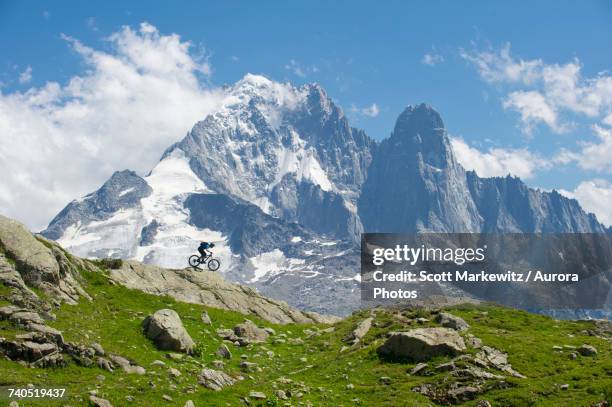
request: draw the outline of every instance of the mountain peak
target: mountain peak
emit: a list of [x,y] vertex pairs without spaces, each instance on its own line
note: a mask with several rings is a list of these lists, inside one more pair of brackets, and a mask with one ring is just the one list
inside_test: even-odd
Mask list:
[[441,130],[444,130],[444,124],[440,115],[434,108],[427,104],[422,103],[418,105],[409,105],[400,115],[397,120],[395,128],[395,132],[406,132],[410,134],[419,133],[417,134],[423,135]]

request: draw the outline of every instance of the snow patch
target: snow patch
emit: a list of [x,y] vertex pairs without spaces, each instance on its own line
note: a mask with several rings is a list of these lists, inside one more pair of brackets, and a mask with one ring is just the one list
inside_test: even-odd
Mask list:
[[134,189],[134,187],[130,187],[132,188],[129,188],[120,192],[118,196],[121,197],[133,191]]
[[248,283],[253,283],[270,273],[275,273],[279,271],[286,259],[282,251],[278,249],[273,250],[273,251],[260,254],[249,259],[254,267],[254,277]]

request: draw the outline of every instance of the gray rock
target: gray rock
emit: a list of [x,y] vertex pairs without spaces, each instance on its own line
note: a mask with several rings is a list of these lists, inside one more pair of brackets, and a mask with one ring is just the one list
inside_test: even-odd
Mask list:
[[198,377],[198,382],[202,385],[207,388],[215,391],[219,391],[226,387],[231,386],[235,384],[236,380],[224,372],[205,368],[201,372]]
[[454,330],[447,328],[419,328],[404,332],[392,332],[384,344],[376,350],[382,356],[400,359],[407,359],[415,361],[425,361],[438,356],[444,356],[449,355],[454,356],[466,350],[465,344],[462,338]]
[[91,344],[91,348],[94,349],[96,355],[99,356],[104,356],[105,354],[105,352],[102,346],[98,343],[95,343],[95,342]]
[[410,374],[413,375],[417,375],[429,366],[428,365],[427,363],[418,363],[417,365],[410,370]]
[[339,321],[337,317],[322,316],[315,313],[305,313],[289,306],[283,302],[264,297],[255,290],[248,287],[226,281],[219,273],[199,273],[195,274],[189,270],[171,270],[131,261],[124,261],[122,268],[110,270],[111,279],[116,283],[151,294],[157,295],[161,292],[183,302],[193,303],[225,310],[240,312],[246,315],[255,315],[270,322],[282,324],[293,323],[333,323]]
[[185,329],[179,316],[174,310],[167,309],[163,309],[157,311],[152,315],[145,319],[143,325],[146,336],[154,342],[159,349],[190,353],[194,347],[195,343]]
[[267,398],[265,394],[262,392],[255,391],[251,391],[249,394],[249,397],[254,399],[257,400],[264,400]]
[[132,363],[127,359],[118,355],[111,355],[110,358],[113,363],[121,367],[124,372],[129,374],[133,374],[142,375],[146,374],[146,370],[142,367]]
[[215,354],[220,357],[227,359],[231,359],[232,355],[231,352],[227,346],[228,345],[222,344],[221,344],[219,348],[217,350]]
[[386,376],[383,376],[379,378],[379,382],[384,385],[390,385],[392,381],[390,377]]
[[437,322],[444,327],[450,328],[459,331],[463,331],[469,329],[469,324],[459,317],[449,313],[441,312],[436,317]]
[[244,322],[234,327],[234,334],[238,337],[242,339],[246,340],[251,343],[256,343],[265,342],[269,336],[268,332],[261,328],[260,328],[249,319],[245,319]]
[[168,374],[172,377],[175,378],[181,376],[181,372],[178,369],[170,367],[168,370]]
[[90,395],[89,398],[90,403],[95,407],[113,407],[111,403],[107,400],[96,396],[94,395]]
[[578,353],[579,353],[583,356],[596,356],[598,352],[597,353],[597,349],[593,346],[586,344],[584,344],[577,348]]
[[208,325],[212,325],[212,322],[209,315],[206,311],[203,311],[201,314],[201,319],[204,324]]
[[192,400],[188,400],[184,405],[184,407],[195,407],[195,405],[193,401]]
[[96,363],[99,368],[109,371],[109,372],[113,372],[114,370],[112,363],[108,359],[101,357],[99,357]]
[[256,372],[258,369],[258,364],[253,362],[243,361],[242,361],[239,366],[244,372]]
[[471,400],[477,396],[482,390],[478,387],[474,386],[464,386],[449,390],[447,394],[450,398],[459,402],[468,401],[466,400]]
[[347,340],[353,344],[358,343],[368,332],[372,325],[373,319],[372,317],[368,317],[360,322],[357,326],[352,332]]

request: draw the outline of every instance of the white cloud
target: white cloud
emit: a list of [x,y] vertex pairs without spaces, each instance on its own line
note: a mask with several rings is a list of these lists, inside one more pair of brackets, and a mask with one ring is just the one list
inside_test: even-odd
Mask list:
[[40,229],[70,200],[96,189],[116,170],[133,169],[143,174],[151,168],[170,144],[181,139],[194,123],[218,107],[222,99],[222,92],[202,86],[200,78],[211,74],[211,68],[206,59],[193,53],[189,42],[182,41],[177,34],[163,35],[152,25],[143,22],[137,30],[125,27],[108,38],[114,51],[105,52],[87,47],[76,39],[64,37],[83,60],[87,68],[82,74],[74,76],[65,84],[50,82],[39,88],[31,88],[24,92],[0,93],[0,171],[2,178],[0,185],[0,213],[22,220],[33,229]]
[[376,103],[373,103],[372,105],[365,107],[361,108],[356,106],[355,104],[351,104],[350,109],[349,109],[352,114],[361,115],[369,117],[376,117],[380,114],[380,109]]
[[29,66],[22,72],[21,72],[18,79],[20,84],[26,84],[30,82],[32,78],[32,70],[31,66]]
[[285,65],[285,69],[290,71],[297,76],[301,78],[304,78],[310,74],[314,74],[319,72],[319,68],[315,65],[309,66],[305,66],[293,59],[291,59],[288,64]]
[[443,56],[438,54],[432,53],[426,53],[421,60],[421,63],[428,66],[432,66],[432,67],[443,62],[444,62],[444,60]]
[[474,170],[479,176],[484,177],[505,176],[509,174],[525,179],[532,178],[537,170],[549,168],[550,164],[547,160],[525,149],[514,149],[490,148],[486,153],[468,145],[463,139],[456,137],[451,137],[451,144],[456,157],[459,163],[468,170]]
[[523,130],[526,134],[531,134],[535,125],[539,122],[544,122],[553,130],[560,133],[565,131],[566,126],[559,124],[557,112],[548,102],[546,98],[540,93],[536,91],[516,91],[509,94],[502,106],[506,109],[514,109],[520,113]]
[[581,182],[574,191],[559,190],[559,192],[564,195],[571,198],[577,199],[582,207],[588,212],[594,213],[600,222],[607,226],[612,225],[612,183],[602,179],[595,179],[593,180]]
[[504,102],[505,107],[519,112],[525,131],[530,132],[537,123],[544,123],[554,131],[560,133],[568,129],[568,125],[560,120],[559,115],[563,113],[570,113],[580,115],[587,119],[594,120],[612,121],[612,76],[604,72],[592,77],[582,77],[582,63],[576,58],[566,64],[546,64],[541,59],[525,60],[511,56],[510,44],[507,44],[498,51],[490,50],[469,52],[461,49],[461,56],[475,66],[483,80],[490,83],[505,84],[523,89],[509,90]]

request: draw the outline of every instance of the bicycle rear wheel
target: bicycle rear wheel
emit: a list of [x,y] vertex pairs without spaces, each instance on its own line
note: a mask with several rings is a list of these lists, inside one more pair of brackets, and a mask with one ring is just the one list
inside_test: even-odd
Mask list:
[[220,266],[220,261],[217,259],[210,259],[207,264],[209,270],[214,271],[218,270]]

